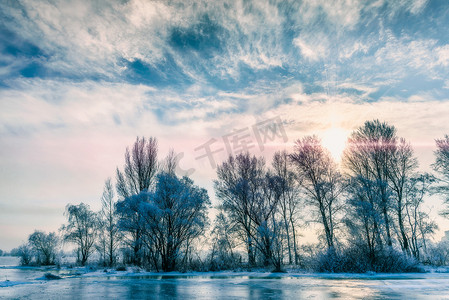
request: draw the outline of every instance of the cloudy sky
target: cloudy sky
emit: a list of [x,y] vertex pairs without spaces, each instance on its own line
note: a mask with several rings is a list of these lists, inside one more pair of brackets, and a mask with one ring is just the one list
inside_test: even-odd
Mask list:
[[[8,250],[24,241],[34,229],[57,230],[64,221],[63,211],[66,204],[84,202],[98,210],[104,180],[123,164],[124,150],[139,136],[158,137],[161,157],[171,148],[184,155],[180,163],[183,169],[191,169],[192,179],[211,190],[214,171],[202,147],[207,143],[216,153],[217,162],[235,149],[227,147],[226,138],[238,134],[251,143],[254,154],[269,157],[274,149],[291,149],[294,139],[316,132],[337,156],[347,134],[366,120],[377,118],[396,126],[400,135],[411,141],[425,171],[433,161],[434,139],[449,133],[449,18],[449,3],[443,0],[347,1],[312,0],[298,1],[113,1],[7,0],[0,2],[0,248]],[[286,135],[275,136],[261,147],[257,140],[254,125],[280,121]],[[436,218],[440,203],[437,199],[428,202]],[[442,223],[439,234],[449,228]]]

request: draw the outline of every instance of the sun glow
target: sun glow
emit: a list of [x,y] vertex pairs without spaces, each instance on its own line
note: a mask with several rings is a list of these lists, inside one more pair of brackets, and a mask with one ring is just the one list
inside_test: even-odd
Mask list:
[[322,145],[327,149],[328,149],[332,156],[336,162],[341,162],[342,154],[346,145],[346,142],[349,135],[350,131],[337,127],[333,127],[326,130],[322,133]]

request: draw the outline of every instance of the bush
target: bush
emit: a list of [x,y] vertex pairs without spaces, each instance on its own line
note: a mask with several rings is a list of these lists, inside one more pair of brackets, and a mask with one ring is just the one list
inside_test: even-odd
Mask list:
[[363,273],[371,271],[375,272],[386,273],[413,272],[423,272],[423,270],[415,259],[406,255],[401,252],[391,248],[384,249],[383,251],[378,251],[372,259],[370,259],[367,251],[360,247],[349,247],[339,251],[335,250],[329,250],[319,253],[315,259],[316,263],[313,267],[312,265],[313,270],[318,272],[345,273]]
[[390,273],[411,272],[423,272],[423,269],[419,265],[419,264],[413,257],[409,257],[403,253],[399,251],[390,248],[380,253],[373,267],[373,271],[378,272]]
[[231,255],[227,255],[213,256],[210,253],[207,260],[208,261],[208,265],[207,267],[208,271],[215,271],[230,270],[242,267],[242,258],[240,254],[233,253],[235,254]]
[[436,266],[445,266],[449,264],[449,242],[447,241],[443,241],[429,247],[426,262],[428,264]]
[[123,266],[118,266],[116,269],[116,271],[126,271],[127,270],[126,266],[122,265]]

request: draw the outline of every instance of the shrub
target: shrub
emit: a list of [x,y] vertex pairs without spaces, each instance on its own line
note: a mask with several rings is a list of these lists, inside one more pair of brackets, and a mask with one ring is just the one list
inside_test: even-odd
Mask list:
[[358,273],[362,273],[371,271],[385,273],[414,272],[422,272],[423,270],[415,259],[406,255],[403,253],[392,248],[387,248],[382,251],[378,251],[372,259],[370,259],[367,251],[360,247],[348,247],[339,251],[335,250],[329,250],[319,253],[315,258],[316,263],[313,270],[319,272],[324,272],[339,273],[343,272]]
[[116,269],[116,271],[126,271],[127,270],[126,266],[122,265],[123,266],[118,266]]

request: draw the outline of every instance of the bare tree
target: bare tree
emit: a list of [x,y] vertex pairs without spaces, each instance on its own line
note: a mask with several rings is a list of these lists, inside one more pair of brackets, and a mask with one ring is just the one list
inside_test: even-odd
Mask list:
[[343,163],[349,173],[352,177],[364,178],[364,182],[373,185],[367,188],[377,191],[380,201],[379,203],[385,229],[387,246],[392,246],[391,229],[389,211],[391,204],[392,197],[388,182],[390,174],[390,161],[397,148],[397,139],[395,127],[381,122],[378,119],[373,121],[366,121],[364,125],[353,132],[348,140],[348,145],[344,155]]
[[122,231],[127,233],[127,239],[128,243],[133,250],[133,263],[139,265],[142,263],[141,257],[142,239],[141,217],[139,209],[139,203],[134,201],[139,199],[131,200],[124,204],[125,200],[139,194],[140,192],[149,190],[153,183],[158,168],[157,157],[158,148],[156,139],[152,137],[148,139],[137,137],[136,141],[131,149],[127,148],[125,154],[125,164],[122,172],[117,167],[116,176],[117,183],[116,185],[117,193],[121,198],[118,203],[119,223],[119,227]]
[[55,233],[53,232],[47,234],[41,231],[36,231],[30,235],[28,239],[30,244],[36,255],[36,260],[38,264],[49,265],[54,264],[56,256],[57,247],[59,242],[59,240]]
[[120,234],[118,226],[118,216],[115,209],[116,204],[115,195],[111,180],[109,177],[105,182],[103,194],[101,198],[102,208],[99,214],[101,221],[103,230],[101,234],[101,240],[105,241],[103,246],[101,247],[104,248],[104,258],[107,262],[109,266],[113,266],[115,262],[116,258],[116,250],[119,244],[120,238]]
[[308,136],[301,140],[297,140],[294,153],[290,155],[291,160],[297,171],[297,176],[302,179],[302,187],[306,195],[309,204],[317,210],[319,215],[319,222],[323,225],[327,247],[332,250],[335,246],[335,228],[337,224],[336,216],[341,208],[340,200],[340,196],[343,190],[343,181],[335,163],[333,161],[329,152],[323,148],[318,138],[314,136]]
[[253,199],[254,203],[251,206],[250,216],[252,229],[250,233],[253,241],[262,255],[263,261],[263,265],[267,267],[270,263],[275,267],[275,271],[281,271],[283,262],[284,250],[281,233],[283,227],[279,218],[278,209],[282,191],[282,179],[279,177],[267,172],[258,184],[259,190]]
[[425,196],[431,193],[431,185],[434,183],[435,179],[431,174],[420,174],[409,179],[405,188],[405,215],[407,220],[410,239],[410,245],[411,253],[418,261],[422,261],[424,257],[428,257],[427,248],[427,243],[428,235],[432,234],[438,226],[432,221],[430,219],[429,214],[422,210]]
[[[436,162],[432,165],[434,170],[438,173],[438,180],[440,184],[436,189],[436,192],[446,196],[446,200],[445,201],[446,205],[449,205],[449,136],[445,135],[444,139],[437,139],[436,142],[437,149],[434,153],[436,157]],[[447,210],[442,211],[442,215],[449,218],[449,209],[445,209]]]
[[404,210],[406,205],[405,201],[406,187],[407,183],[412,176],[418,165],[417,159],[414,156],[413,151],[409,143],[406,143],[404,139],[400,139],[400,142],[394,146],[394,151],[388,159],[388,167],[387,171],[388,181],[391,191],[392,189],[395,202],[396,216],[399,229],[398,239],[403,251],[409,255],[411,255],[409,243],[409,239],[405,225],[405,221]]
[[300,200],[299,193],[299,179],[296,175],[291,167],[289,155],[286,151],[275,152],[272,163],[274,174],[281,179],[280,184],[281,194],[279,203],[283,221],[287,243],[289,261],[290,265],[294,262],[292,256],[294,255],[295,264],[299,264],[299,254],[297,248],[297,236],[296,234],[297,218]]
[[231,156],[217,168],[217,180],[214,181],[214,186],[217,198],[221,200],[221,204],[223,208],[228,214],[230,219],[236,226],[241,233],[240,236],[247,247],[248,261],[250,266],[254,266],[256,262],[255,260],[254,229],[254,225],[251,216],[260,185],[264,174],[265,161],[252,156],[248,153],[242,153],[235,157]]
[[149,189],[152,183],[157,170],[157,154],[158,150],[157,145],[157,140],[151,136],[147,141],[144,137],[140,138],[138,136],[131,150],[127,147],[125,154],[125,163],[123,171],[120,171],[117,167],[117,185],[116,185],[118,194],[123,198],[138,194],[142,191]]
[[68,219],[68,224],[62,226],[61,230],[64,232],[64,240],[75,244],[78,248],[77,253],[79,262],[84,266],[92,252],[93,252],[96,239],[98,232],[98,215],[90,210],[89,206],[81,202],[79,205],[75,205],[67,204],[65,214]]
[[170,149],[168,154],[164,160],[162,164],[162,167],[163,171],[170,174],[175,175],[177,166],[178,166],[177,156],[174,150],[172,149]]

